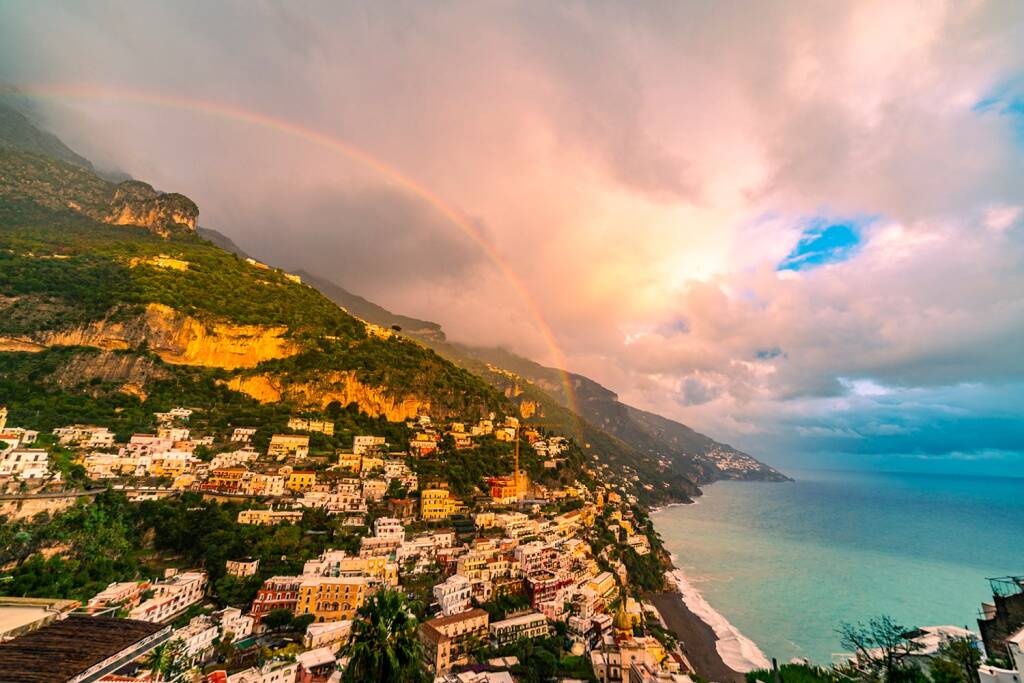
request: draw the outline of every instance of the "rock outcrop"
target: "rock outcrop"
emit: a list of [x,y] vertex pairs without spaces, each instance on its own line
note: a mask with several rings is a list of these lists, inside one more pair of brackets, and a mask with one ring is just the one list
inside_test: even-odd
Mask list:
[[299,347],[284,336],[288,328],[218,323],[208,324],[161,304],[148,304],[141,315],[130,316],[122,320],[119,316],[110,317],[83,327],[58,331],[44,331],[30,337],[0,338],[0,350],[32,351],[55,346],[86,346],[110,351],[132,349],[144,345],[168,363],[229,369],[251,368],[264,361],[288,357],[299,352]]
[[163,236],[167,236],[177,229],[196,231],[198,212],[198,206],[186,196],[176,193],[159,193],[151,186],[144,182],[131,180],[116,185],[108,211],[101,218],[104,222],[120,225],[134,225],[146,228]]
[[272,375],[262,374],[236,377],[226,383],[229,388],[246,394],[263,403],[270,403],[285,400],[306,408],[321,409],[337,400],[343,407],[355,402],[362,411],[373,417],[383,416],[390,421],[403,421],[430,412],[430,403],[413,396],[397,398],[388,395],[384,388],[369,386],[362,383],[350,372],[335,371],[327,373],[315,382],[288,382]]

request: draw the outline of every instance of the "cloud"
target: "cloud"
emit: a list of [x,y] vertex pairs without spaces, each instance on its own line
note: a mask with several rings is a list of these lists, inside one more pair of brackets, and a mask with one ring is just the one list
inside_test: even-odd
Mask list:
[[[205,221],[270,260],[315,271],[400,312],[438,320],[457,340],[504,345],[554,363],[533,311],[538,309],[553,329],[572,369],[590,375],[634,403],[673,416],[755,452],[937,453],[1024,449],[1006,405],[1020,398],[1024,328],[1024,141],[1020,113],[1024,4],[879,0],[853,4],[762,3],[743,7],[692,2],[610,3],[322,3],[297,8],[271,3],[174,5],[50,3],[0,5],[0,79],[18,84],[74,83],[220,102],[320,132],[357,147],[378,165],[324,149],[288,133],[194,110],[182,111],[118,98],[50,98],[39,103],[56,129],[87,157],[196,198]],[[430,203],[403,190],[379,164],[428,189],[447,211],[471,217],[503,264],[500,269]]]

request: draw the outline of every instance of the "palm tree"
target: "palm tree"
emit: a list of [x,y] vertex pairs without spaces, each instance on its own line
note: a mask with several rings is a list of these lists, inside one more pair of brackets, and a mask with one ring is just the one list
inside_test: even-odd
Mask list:
[[153,674],[154,681],[172,681],[183,671],[178,660],[182,643],[180,639],[171,641],[166,641],[153,649],[142,661],[142,669]]
[[371,596],[358,611],[358,616],[353,622],[351,638],[343,653],[349,657],[349,662],[343,674],[343,681],[351,683],[369,681],[376,683],[412,683],[429,680],[422,664],[423,650],[417,635],[417,622],[401,594],[395,591],[383,589]]

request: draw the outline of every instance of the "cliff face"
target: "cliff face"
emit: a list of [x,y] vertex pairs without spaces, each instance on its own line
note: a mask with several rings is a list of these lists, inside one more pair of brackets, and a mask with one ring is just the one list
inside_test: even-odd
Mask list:
[[0,338],[0,350],[39,350],[54,346],[83,346],[109,350],[128,350],[144,344],[167,363],[231,369],[254,367],[261,362],[290,356],[299,352],[299,347],[283,337],[287,328],[217,323],[212,326],[160,304],[148,304],[143,314],[121,320],[111,317],[76,329],[41,332],[25,338]]
[[289,382],[285,379],[268,374],[249,375],[234,378],[226,384],[229,388],[246,394],[263,403],[271,403],[286,400],[305,408],[322,409],[336,400],[343,406],[356,403],[362,411],[373,417],[383,416],[390,421],[402,421],[414,418],[418,415],[430,413],[430,403],[411,396],[398,399],[388,396],[384,388],[368,386],[360,382],[351,372],[329,372],[316,382]]
[[143,182],[131,180],[123,182],[116,186],[107,212],[99,218],[105,222],[117,225],[134,225],[147,228],[156,233],[166,237],[175,229],[196,230],[198,213],[198,206],[185,196],[177,193],[159,193],[151,186]]

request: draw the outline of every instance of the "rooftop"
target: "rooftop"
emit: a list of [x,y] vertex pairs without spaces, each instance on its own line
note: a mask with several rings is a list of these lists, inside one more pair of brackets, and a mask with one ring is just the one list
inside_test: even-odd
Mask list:
[[133,620],[72,615],[67,618],[36,630],[0,645],[0,683],[50,683],[69,679],[168,627],[163,625]]

